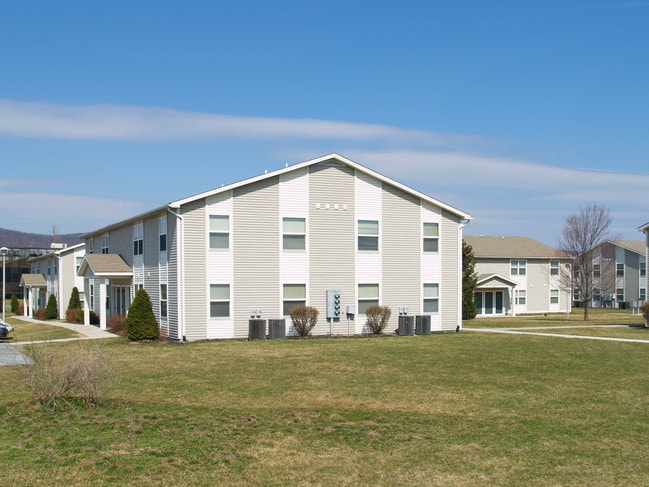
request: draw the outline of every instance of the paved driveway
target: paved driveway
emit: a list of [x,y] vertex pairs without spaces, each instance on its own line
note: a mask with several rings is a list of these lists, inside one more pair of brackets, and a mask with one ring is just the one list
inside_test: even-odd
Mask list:
[[7,365],[27,365],[32,363],[31,358],[25,354],[21,352],[9,343],[0,342],[0,366]]

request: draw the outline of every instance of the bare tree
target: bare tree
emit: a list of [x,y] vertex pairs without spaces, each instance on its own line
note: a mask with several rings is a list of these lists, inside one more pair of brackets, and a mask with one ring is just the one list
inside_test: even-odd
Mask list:
[[564,286],[568,287],[576,293],[583,304],[584,314],[584,320],[588,320],[588,310],[595,294],[601,293],[601,289],[597,287],[601,281],[602,272],[606,273],[609,270],[602,268],[608,261],[600,257],[602,244],[616,240],[610,229],[612,222],[608,208],[600,204],[590,203],[584,206],[576,213],[567,218],[559,237],[558,250],[572,259],[572,272],[566,275],[563,279],[571,282],[563,282]]

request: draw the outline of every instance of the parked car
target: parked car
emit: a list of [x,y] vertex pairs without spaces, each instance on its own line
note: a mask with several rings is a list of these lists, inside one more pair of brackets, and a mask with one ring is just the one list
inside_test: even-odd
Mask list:
[[1,319],[0,320],[0,338],[5,338],[10,333],[14,330],[13,326],[9,324]]

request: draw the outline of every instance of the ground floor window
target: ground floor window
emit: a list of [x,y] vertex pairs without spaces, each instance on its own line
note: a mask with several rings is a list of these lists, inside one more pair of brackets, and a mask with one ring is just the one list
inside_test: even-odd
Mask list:
[[289,316],[291,310],[294,306],[306,304],[306,284],[283,284],[283,316]]
[[516,290],[515,293],[515,304],[518,305],[525,305],[526,303],[526,290]]
[[424,302],[423,311],[424,313],[437,314],[439,311],[439,283],[431,283],[429,284],[424,284]]
[[230,316],[230,288],[229,284],[210,284],[210,318],[226,318]]
[[559,304],[559,290],[555,289],[551,289],[553,290],[550,290],[550,304]]
[[160,314],[161,318],[167,318],[167,285],[165,284],[160,284]]
[[358,284],[358,314],[365,314],[367,309],[371,306],[379,305],[379,284]]

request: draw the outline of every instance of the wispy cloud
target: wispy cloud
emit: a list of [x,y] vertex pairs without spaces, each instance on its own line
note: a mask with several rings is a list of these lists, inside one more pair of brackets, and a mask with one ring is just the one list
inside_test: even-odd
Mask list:
[[456,144],[479,140],[479,137],[421,130],[413,130],[383,125],[312,119],[296,119],[261,117],[249,117],[181,111],[172,109],[113,105],[67,105],[7,100],[0,99],[0,135],[36,138],[54,138],[88,140],[146,141],[174,139],[221,138],[227,137],[265,139],[286,137],[298,139],[386,141],[432,145]]
[[606,3],[591,5],[578,6],[566,9],[566,10],[579,11],[595,10],[616,9],[625,9],[643,7],[649,7],[649,1],[643,1],[640,0],[636,1],[627,1],[615,3]]

